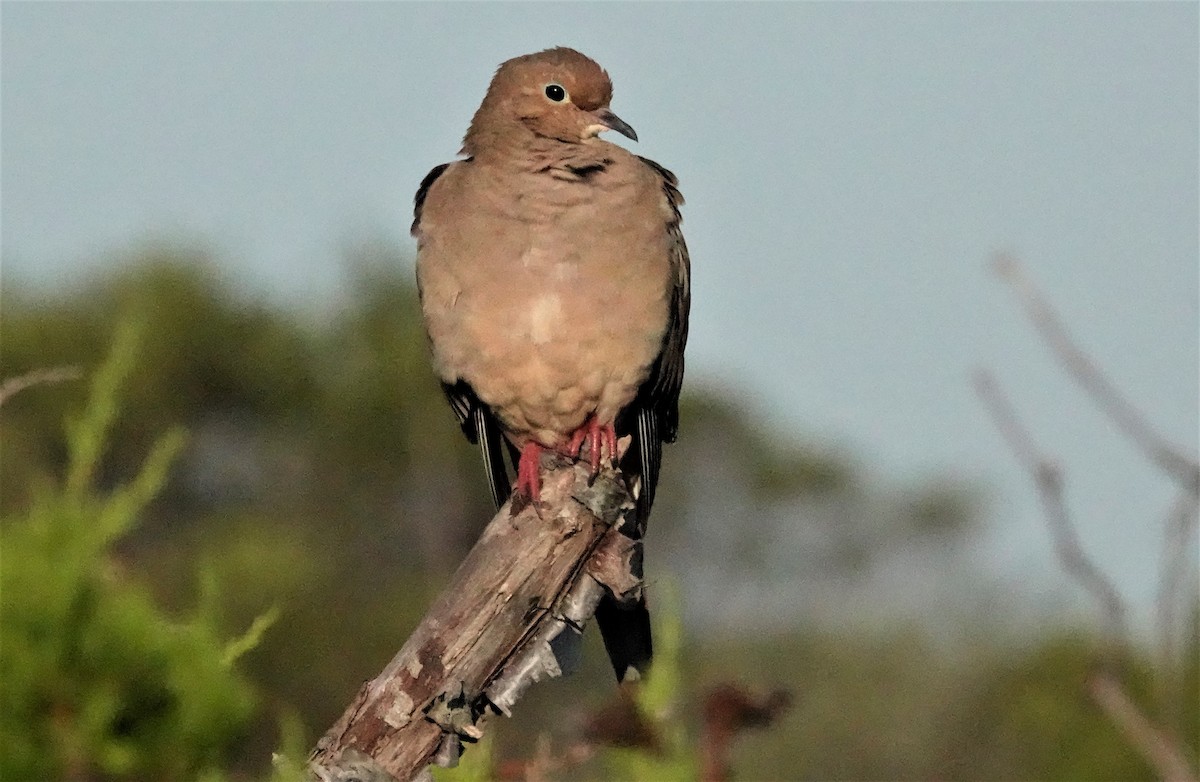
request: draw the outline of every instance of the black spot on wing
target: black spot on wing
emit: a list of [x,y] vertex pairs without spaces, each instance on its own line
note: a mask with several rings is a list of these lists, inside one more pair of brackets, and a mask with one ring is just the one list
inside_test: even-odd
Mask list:
[[608,157],[596,162],[578,165],[567,165],[566,169],[580,179],[587,180],[596,175],[605,171],[612,162]]
[[433,168],[422,180],[414,198],[414,219],[410,228],[410,233],[416,237],[420,221],[422,210],[431,187],[441,174],[452,164],[444,163]]

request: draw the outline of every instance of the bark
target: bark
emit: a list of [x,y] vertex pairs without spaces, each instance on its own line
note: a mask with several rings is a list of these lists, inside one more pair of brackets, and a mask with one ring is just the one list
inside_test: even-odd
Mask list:
[[493,518],[446,588],[395,657],[376,678],[364,684],[344,713],[319,742],[309,758],[309,777],[324,782],[407,780],[423,777],[429,764],[455,765],[463,746],[481,738],[488,718],[496,714],[510,715],[514,703],[533,682],[561,674],[578,651],[578,637],[606,588],[626,600],[640,593],[642,582],[633,575],[639,545],[619,531],[627,518],[632,522],[633,501],[620,475],[606,466],[594,479],[586,466],[548,455],[543,460],[541,502],[514,509],[510,500]]

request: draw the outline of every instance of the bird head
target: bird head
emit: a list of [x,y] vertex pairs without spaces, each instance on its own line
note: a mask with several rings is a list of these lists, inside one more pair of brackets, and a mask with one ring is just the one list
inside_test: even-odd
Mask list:
[[476,155],[486,153],[491,146],[500,146],[530,134],[567,143],[581,143],[606,130],[614,130],[633,140],[637,140],[636,132],[609,109],[612,93],[612,84],[606,72],[593,60],[570,48],[559,47],[505,61],[498,69],[464,139],[464,153]]

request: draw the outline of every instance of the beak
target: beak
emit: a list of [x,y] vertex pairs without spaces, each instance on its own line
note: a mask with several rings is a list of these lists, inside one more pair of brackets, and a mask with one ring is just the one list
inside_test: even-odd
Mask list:
[[627,137],[632,140],[637,141],[638,139],[637,135],[633,128],[608,109],[604,108],[595,112],[595,116],[599,124],[607,128],[615,131]]

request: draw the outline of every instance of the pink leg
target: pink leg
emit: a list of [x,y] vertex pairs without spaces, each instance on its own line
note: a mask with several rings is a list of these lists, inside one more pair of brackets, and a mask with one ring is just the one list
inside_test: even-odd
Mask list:
[[572,459],[578,459],[580,449],[589,432],[589,426],[594,419],[590,416],[573,434],[569,442],[563,451],[564,454]]
[[[617,460],[617,446],[614,426],[610,424],[601,429],[601,434],[604,444],[607,448],[610,460],[615,467]],[[592,467],[598,472],[599,460],[597,460]]]
[[530,440],[522,449],[518,464],[518,477],[516,487],[516,493],[523,493],[533,502],[538,502],[540,497],[540,459],[543,447],[535,441]]

